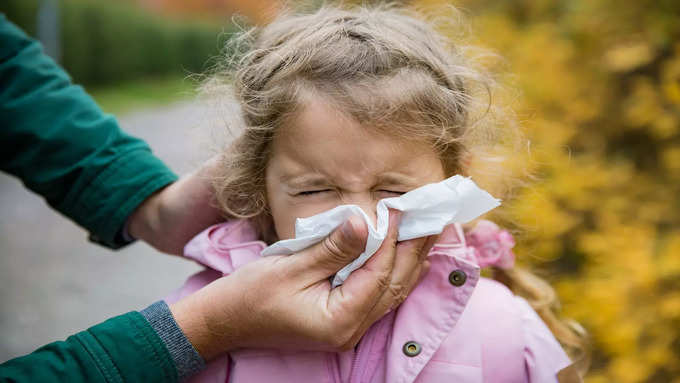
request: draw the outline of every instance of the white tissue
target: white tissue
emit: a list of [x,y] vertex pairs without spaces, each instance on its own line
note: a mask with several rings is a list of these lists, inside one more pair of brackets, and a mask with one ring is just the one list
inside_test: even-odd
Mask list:
[[322,213],[306,218],[297,218],[295,228],[295,238],[276,242],[262,251],[262,255],[287,255],[295,253],[321,241],[352,215],[360,215],[366,222],[369,230],[365,251],[356,259],[337,273],[332,282],[333,287],[341,285],[353,271],[361,267],[379,248],[387,233],[389,213],[388,208],[396,209],[403,212],[398,230],[398,240],[402,241],[441,233],[445,226],[454,223],[466,223],[500,205],[500,201],[478,187],[471,179],[456,175],[438,183],[428,184],[397,197],[380,200],[377,205],[377,227],[373,227],[371,220],[358,205],[341,205]]

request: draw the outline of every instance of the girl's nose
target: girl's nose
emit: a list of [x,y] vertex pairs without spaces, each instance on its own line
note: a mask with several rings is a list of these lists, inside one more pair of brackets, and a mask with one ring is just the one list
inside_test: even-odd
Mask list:
[[377,200],[373,199],[370,193],[365,195],[356,193],[348,196],[344,196],[342,203],[345,204],[351,204],[359,206],[366,214],[370,219],[373,226],[375,227],[376,223],[377,211]]

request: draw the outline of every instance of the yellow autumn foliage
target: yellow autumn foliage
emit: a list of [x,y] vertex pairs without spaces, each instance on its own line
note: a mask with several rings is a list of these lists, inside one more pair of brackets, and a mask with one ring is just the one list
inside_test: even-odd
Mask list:
[[[586,382],[680,382],[680,146],[680,1],[548,0],[461,0],[450,2],[439,0],[414,0],[411,5],[437,10],[451,4],[461,9],[470,22],[473,42],[499,53],[504,59],[505,71],[511,73],[506,84],[521,91],[515,109],[531,146],[527,153],[518,153],[509,171],[528,167],[536,179],[506,204],[510,224],[518,230],[518,261],[545,276],[555,287],[562,302],[562,315],[579,321],[592,336],[592,364]],[[461,31],[442,31],[454,34]]]

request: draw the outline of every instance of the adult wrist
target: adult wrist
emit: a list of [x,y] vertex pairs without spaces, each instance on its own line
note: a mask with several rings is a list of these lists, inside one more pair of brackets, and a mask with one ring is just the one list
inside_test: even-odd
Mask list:
[[205,361],[210,361],[225,353],[242,346],[238,338],[245,336],[245,327],[242,323],[237,296],[234,292],[243,290],[239,287],[234,286],[230,283],[229,278],[223,278],[199,290],[170,306],[170,310],[177,324],[182,330],[188,340],[195,348]]
[[160,188],[150,195],[143,201],[139,205],[130,215],[126,223],[127,233],[130,237],[143,240],[149,242],[154,232],[158,231],[158,227],[160,223],[159,213],[160,205],[159,196],[160,198],[160,192],[170,185],[165,185],[164,187]]
[[205,366],[205,361],[191,343],[176,322],[170,309],[164,301],[159,301],[140,311],[142,315],[148,322],[161,339],[168,351],[177,369],[178,379],[180,382],[202,370]]

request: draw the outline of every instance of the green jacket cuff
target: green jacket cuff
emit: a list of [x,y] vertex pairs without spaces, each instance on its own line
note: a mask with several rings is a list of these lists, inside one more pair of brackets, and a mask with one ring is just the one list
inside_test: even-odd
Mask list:
[[120,233],[131,213],[146,199],[152,194],[178,179],[176,175],[165,166],[161,160],[156,157],[147,149],[136,149],[121,156],[113,162],[93,180],[91,184],[79,198],[78,203],[73,205],[71,215],[74,220],[90,230],[90,240],[97,243],[116,249],[128,243]]
[[66,382],[73,383],[108,382],[178,382],[178,374],[174,363],[162,340],[149,323],[139,312],[130,312],[110,319],[72,336],[63,341],[54,342],[42,347],[30,354],[10,360],[0,365],[0,382]]
[[74,335],[87,351],[98,366],[99,371],[110,381],[167,382],[177,382],[177,372],[170,355],[161,339],[156,333],[145,318],[138,312],[132,312],[110,319],[85,331]]

